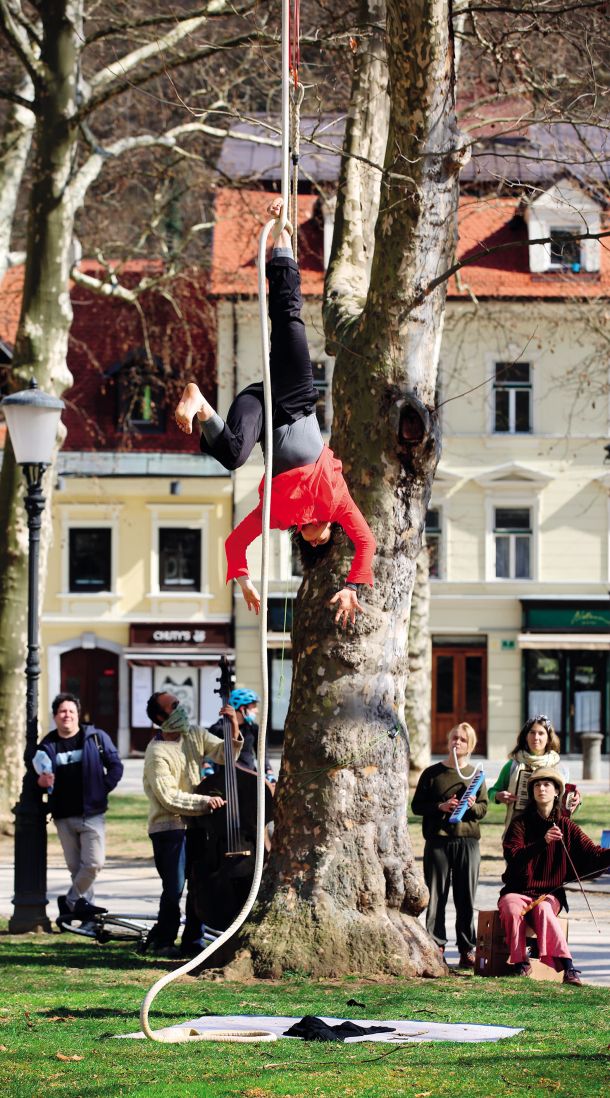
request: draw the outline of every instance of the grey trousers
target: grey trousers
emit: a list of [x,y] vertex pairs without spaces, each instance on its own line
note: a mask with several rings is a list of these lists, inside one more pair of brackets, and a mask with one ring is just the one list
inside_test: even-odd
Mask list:
[[462,954],[474,950],[476,943],[476,933],[474,923],[474,902],[480,867],[480,844],[478,839],[472,838],[426,840],[424,851],[424,877],[430,893],[430,898],[426,916],[426,929],[439,946],[445,946],[447,939],[445,920],[445,912],[451,884],[456,912],[456,938],[458,950]]
[[69,817],[55,820],[66,863],[72,877],[72,885],[65,897],[70,908],[81,897],[91,902],[94,894],[93,884],[105,861],[105,819],[103,814],[90,817]]

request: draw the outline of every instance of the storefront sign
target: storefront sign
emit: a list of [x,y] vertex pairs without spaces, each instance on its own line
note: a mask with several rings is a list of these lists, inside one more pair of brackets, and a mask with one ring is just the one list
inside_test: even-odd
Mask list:
[[610,632],[610,602],[590,603],[583,602],[573,603],[530,602],[523,600],[523,624],[525,630],[558,632],[571,631],[582,633],[591,632]]
[[231,628],[229,624],[209,623],[198,625],[178,623],[139,623],[130,625],[130,646],[154,648],[200,648],[204,650],[223,648],[231,645]]

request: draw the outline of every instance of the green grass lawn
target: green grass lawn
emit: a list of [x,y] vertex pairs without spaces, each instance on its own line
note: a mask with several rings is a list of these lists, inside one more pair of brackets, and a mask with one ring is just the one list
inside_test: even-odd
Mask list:
[[[610,994],[607,989],[460,976],[434,981],[310,981],[292,977],[279,982],[236,984],[187,977],[163,991],[153,1005],[152,1022],[154,1028],[191,1019],[205,1013],[317,1014],[446,1022],[489,1023],[524,1027],[522,1035],[501,1042],[479,1045],[443,1043],[405,1046],[312,1044],[287,1040],[265,1045],[218,1045],[160,1046],[148,1042],[110,1040],[111,1035],[138,1030],[138,1008],[147,987],[172,964],[146,960],[125,944],[98,945],[63,935],[12,937],[0,932],[3,995],[0,1010],[0,1087],[9,1098],[114,1098],[118,1096],[166,1098],[245,1098],[331,1096],[438,1098],[493,1098],[497,1095],[533,1096],[543,1093],[571,1096],[607,1094]],[[352,997],[363,1006],[347,1006]]]

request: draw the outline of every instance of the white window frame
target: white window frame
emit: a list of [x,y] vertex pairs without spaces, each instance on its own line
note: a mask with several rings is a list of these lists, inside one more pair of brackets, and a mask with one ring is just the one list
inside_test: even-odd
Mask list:
[[523,352],[523,344],[519,345],[512,343],[502,349],[498,347],[492,352],[486,352],[484,366],[486,379],[493,378],[486,397],[488,413],[488,434],[495,439],[510,438],[530,438],[536,434],[538,427],[536,395],[537,361],[536,355],[528,355],[527,361],[530,368],[530,430],[526,432],[516,432],[511,430],[504,432],[498,432],[495,428],[495,419],[496,405],[495,398],[496,388],[495,384],[496,364],[500,362],[511,362],[520,363]]
[[437,511],[439,515],[438,550],[438,576],[429,575],[429,580],[433,583],[437,583],[446,579],[446,553],[445,549],[446,537],[446,518],[444,506],[431,498],[427,511]]
[[332,394],[332,390],[334,363],[334,358],[322,353],[318,355],[314,354],[311,357],[312,365],[324,365],[325,375],[324,406],[325,410],[325,418],[328,425],[322,432],[323,437],[328,438],[332,429],[333,413]]
[[[486,500],[486,581],[501,584],[514,583],[530,583],[538,580],[540,568],[539,551],[539,501],[536,496],[512,495],[504,496],[501,491],[490,494]],[[529,578],[511,576],[507,577],[500,577],[496,576],[495,511],[497,507],[504,508],[527,508],[530,512],[530,523],[531,527],[530,540],[530,574]],[[511,545],[511,555],[515,554],[514,549]]]
[[[575,223],[570,225],[564,223],[558,224],[550,223],[548,233],[549,237],[553,237],[553,233],[566,233],[577,237],[582,235],[585,228],[581,221],[580,226]],[[551,243],[546,246],[548,251],[548,264],[549,270],[556,271],[571,270],[571,264],[560,262],[554,259],[551,250]],[[579,265],[583,270],[584,262],[583,245],[584,241],[582,239],[575,241],[578,245]]]
[[[102,514],[99,518],[100,506],[84,505],[69,505],[62,509],[61,524],[62,551],[61,556],[61,590],[58,597],[73,600],[98,600],[107,601],[110,596],[117,597],[118,543],[119,533],[119,507],[112,508],[110,515],[102,509]],[[86,592],[73,592],[69,590],[69,575],[70,533],[71,529],[111,529],[110,590]],[[91,514],[94,509],[96,513],[95,517]]]
[[[208,517],[211,505],[199,505],[195,507],[187,505],[160,506],[149,506],[151,517],[151,546],[149,568],[149,588],[148,597],[152,596],[157,599],[165,599],[170,601],[185,600],[192,602],[203,597],[212,598],[209,589],[209,526]],[[186,529],[199,531],[201,540],[200,581],[199,590],[178,591],[162,590],[159,583],[159,533],[160,529]]]
[[[492,403],[491,412],[490,433],[497,437],[506,437],[510,436],[523,437],[528,437],[534,434],[534,371],[532,361],[521,362],[517,359],[509,358],[505,360],[495,357],[493,361]],[[520,386],[516,384],[504,387],[496,382],[496,368],[502,362],[512,362],[516,365],[528,365],[530,373],[529,385]],[[516,416],[516,393],[520,388],[529,391],[530,402],[529,429],[525,431],[517,431],[515,426]],[[509,427],[507,431],[497,431],[496,426],[496,395],[500,390],[509,392]]]

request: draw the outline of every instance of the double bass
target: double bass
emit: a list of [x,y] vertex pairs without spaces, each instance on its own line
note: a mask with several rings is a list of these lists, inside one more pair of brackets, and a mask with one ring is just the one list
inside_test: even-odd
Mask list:
[[[222,796],[226,803],[224,807],[206,815],[192,818],[189,822],[189,892],[197,918],[210,927],[220,931],[227,928],[240,911],[249,892],[254,873],[256,847],[257,773],[235,760],[233,750],[232,721],[224,714],[222,718],[225,753],[225,766],[218,766],[216,773],[204,778],[196,789],[197,793],[209,796]],[[227,705],[232,687],[231,672],[226,657],[221,657],[219,685],[215,692],[219,694],[223,706]],[[265,782],[265,824],[271,821],[273,813],[273,786]]]

